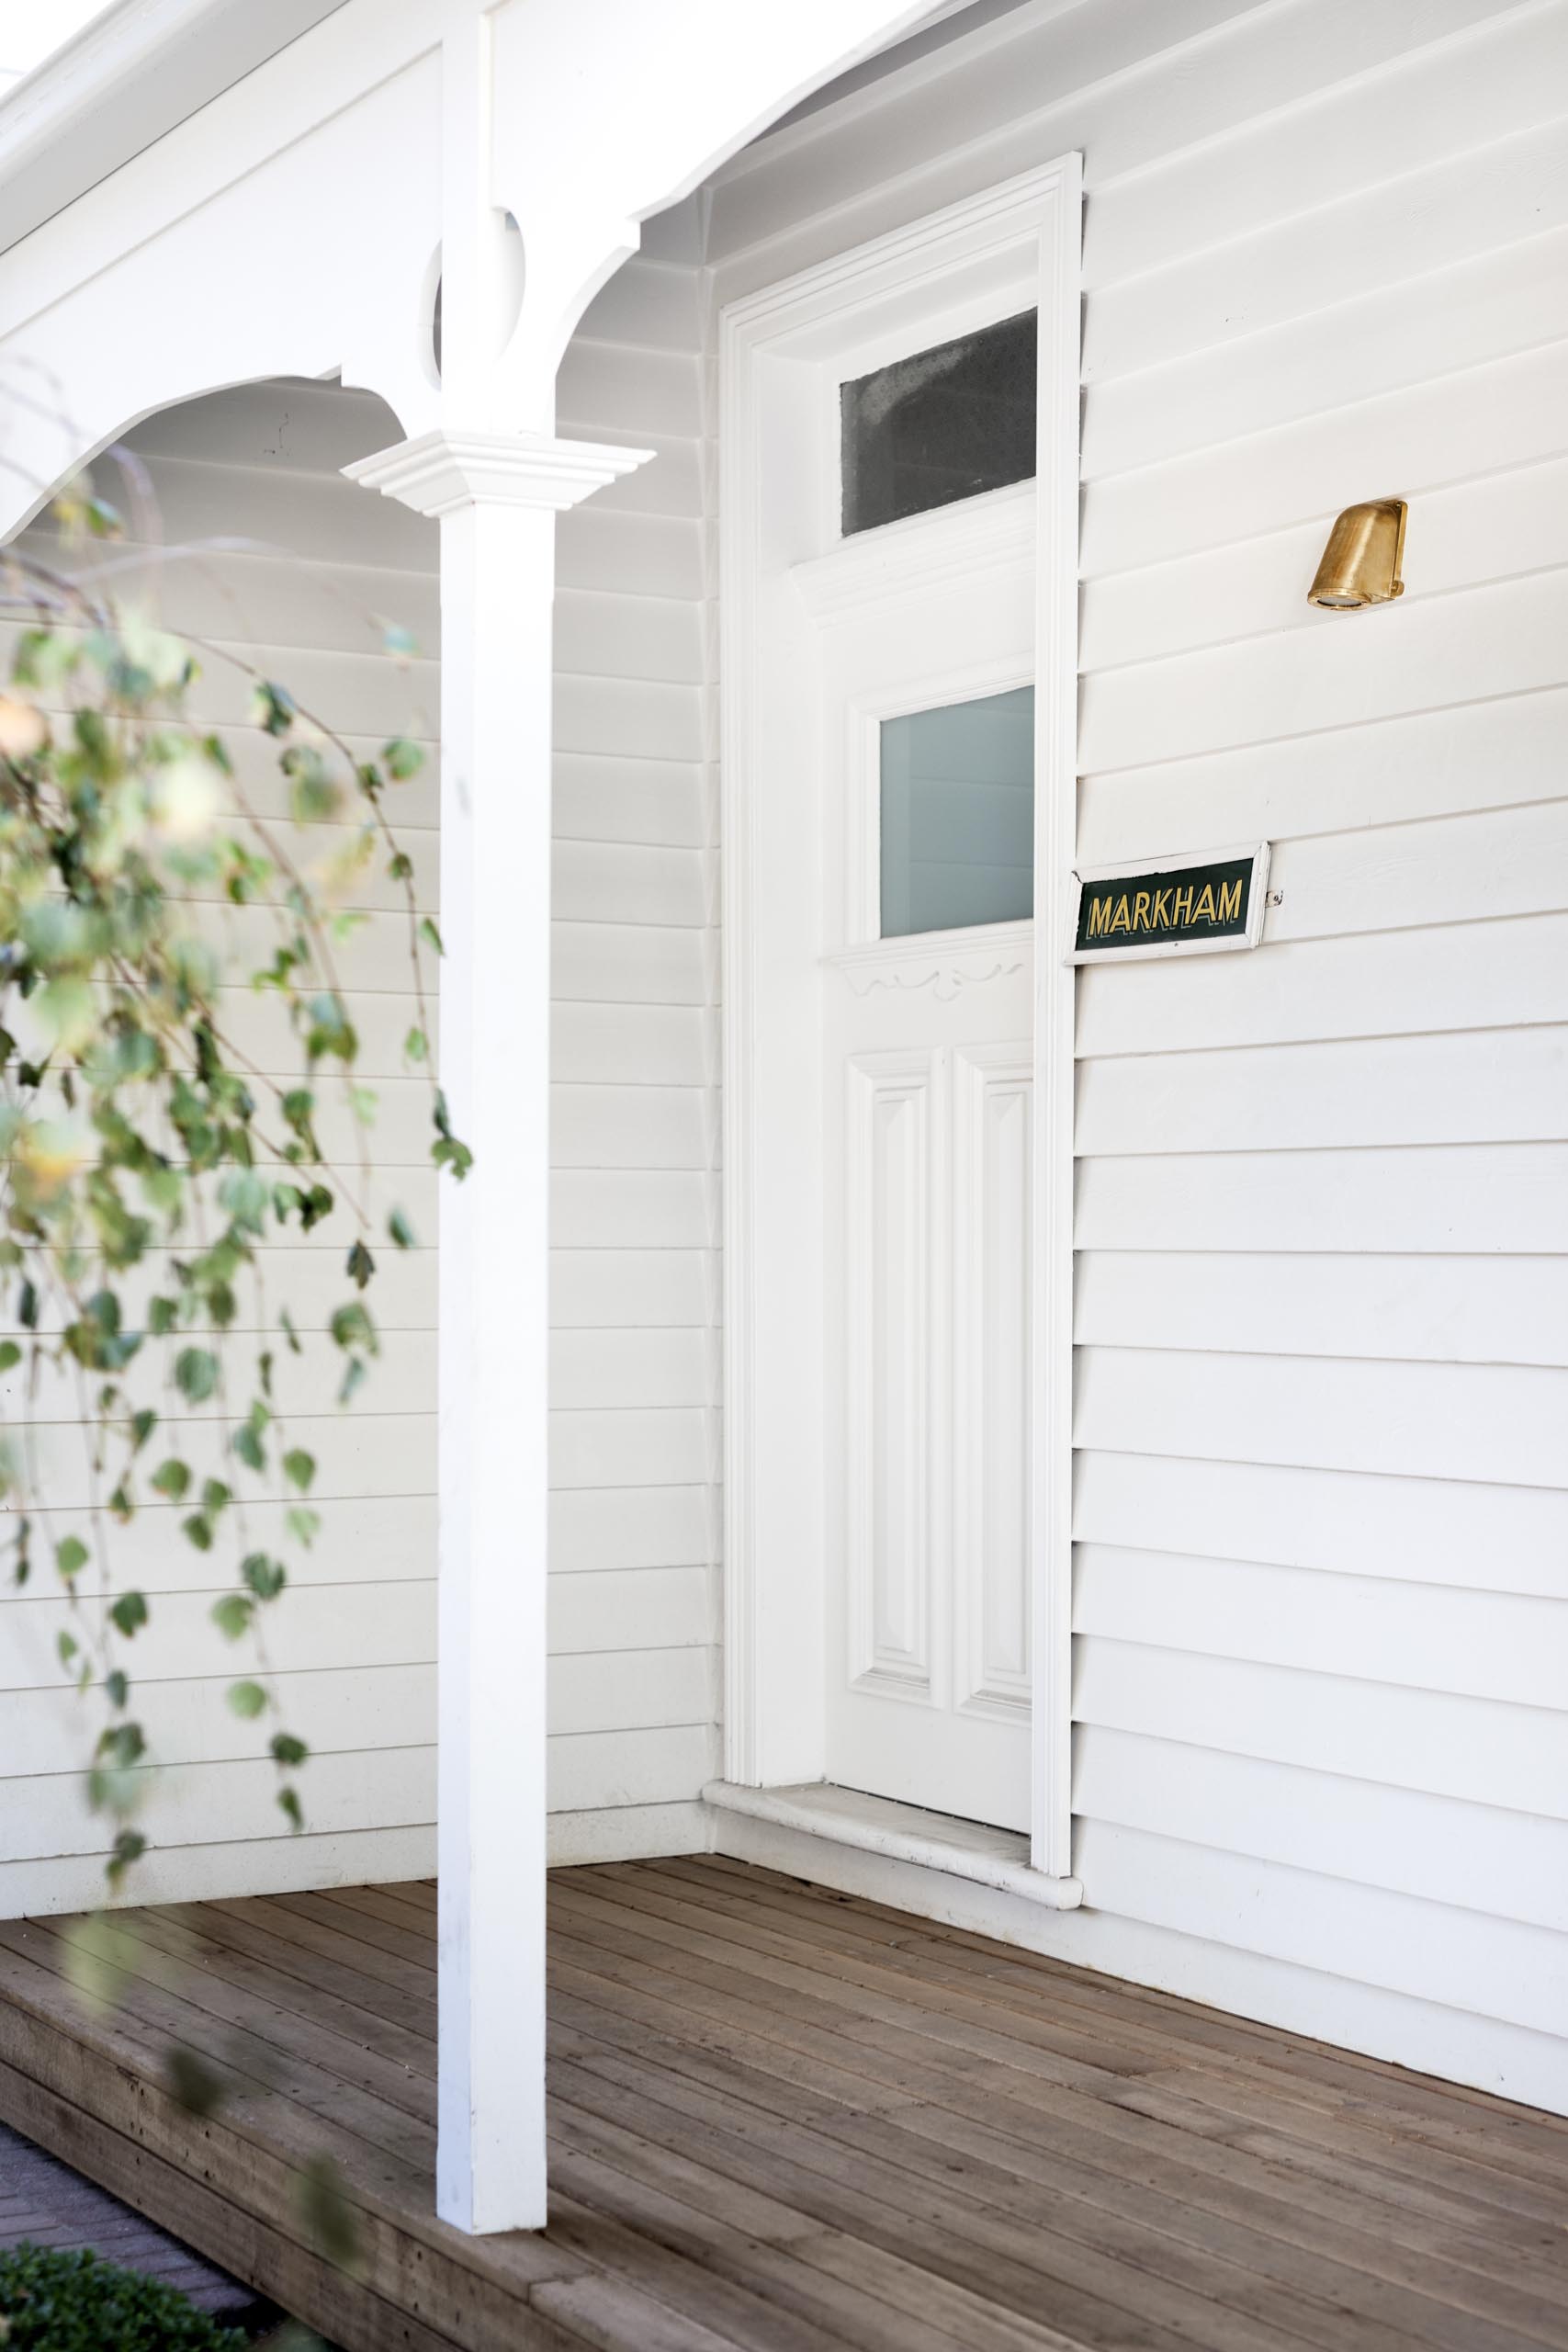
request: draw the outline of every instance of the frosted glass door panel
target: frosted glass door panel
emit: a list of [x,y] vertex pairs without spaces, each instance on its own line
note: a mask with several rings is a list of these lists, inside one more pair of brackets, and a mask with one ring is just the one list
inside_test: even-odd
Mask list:
[[881,935],[886,938],[1029,918],[1032,914],[1034,689],[1031,686],[884,720],[880,743]]

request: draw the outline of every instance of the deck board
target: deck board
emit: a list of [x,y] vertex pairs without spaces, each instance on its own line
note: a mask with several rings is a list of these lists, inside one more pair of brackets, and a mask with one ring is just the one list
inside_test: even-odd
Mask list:
[[[122,1915],[110,2011],[87,2011],[70,1982],[80,1921],[0,1925],[0,2115],[355,2352],[1528,2352],[1568,2344],[1568,2122],[729,1860],[686,1858],[556,1872],[551,1904],[552,2226],[542,2234],[468,2240],[434,2219],[434,1894],[426,1883],[153,1908]],[[316,2252],[298,2199],[298,2166],[327,2150],[361,2222],[360,2275],[349,2280]],[[198,2122],[164,2087],[170,2041],[200,2053],[226,2079],[225,2103]]]

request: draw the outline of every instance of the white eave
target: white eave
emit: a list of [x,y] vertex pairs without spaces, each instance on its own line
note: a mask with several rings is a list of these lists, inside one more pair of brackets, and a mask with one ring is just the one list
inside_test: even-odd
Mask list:
[[[118,0],[0,98],[0,254],[8,249],[341,6],[346,0]],[[926,16],[898,42],[825,85],[782,120],[791,125],[892,68],[919,61],[1024,6],[1024,0],[934,0]],[[1050,0],[1064,10],[1078,0]]]
[[342,0],[119,0],[0,99],[0,252],[8,248],[340,6]]

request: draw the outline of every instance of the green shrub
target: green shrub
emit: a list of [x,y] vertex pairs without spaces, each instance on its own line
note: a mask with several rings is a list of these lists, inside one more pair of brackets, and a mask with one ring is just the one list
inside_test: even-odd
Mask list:
[[89,2252],[69,2252],[25,2244],[0,2255],[0,2343],[6,2352],[244,2352],[245,2335],[216,2324],[172,2287],[103,2261]]

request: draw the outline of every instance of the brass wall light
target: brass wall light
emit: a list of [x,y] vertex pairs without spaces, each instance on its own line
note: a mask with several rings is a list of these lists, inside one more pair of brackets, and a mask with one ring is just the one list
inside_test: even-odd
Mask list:
[[1329,609],[1350,609],[1387,601],[1403,594],[1402,568],[1407,506],[1402,499],[1387,498],[1351,505],[1337,517],[1309,594],[1309,602]]

